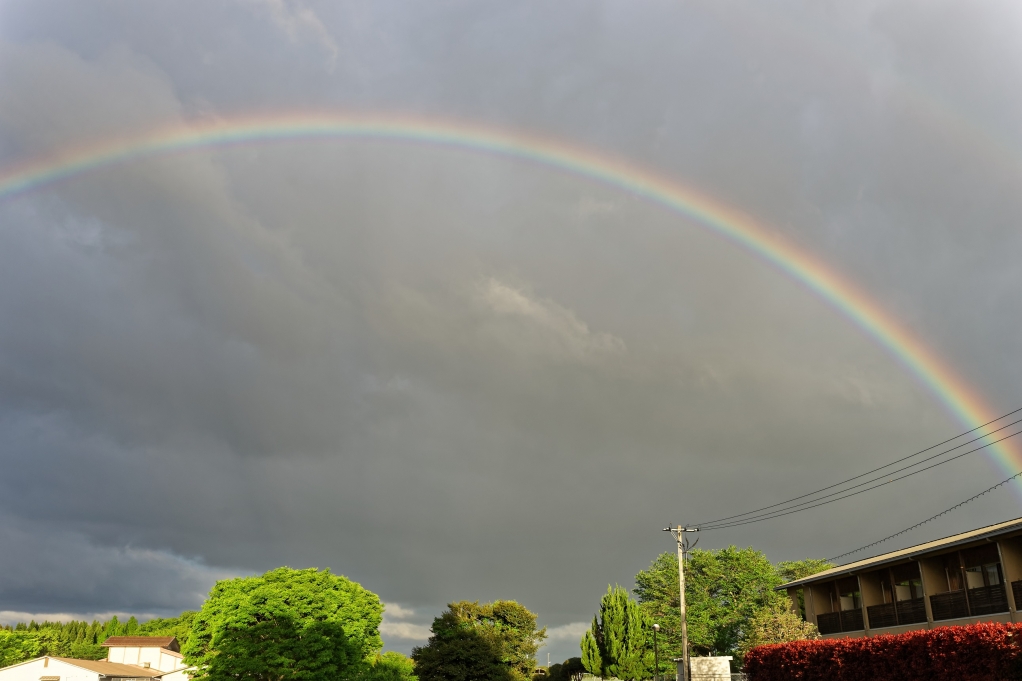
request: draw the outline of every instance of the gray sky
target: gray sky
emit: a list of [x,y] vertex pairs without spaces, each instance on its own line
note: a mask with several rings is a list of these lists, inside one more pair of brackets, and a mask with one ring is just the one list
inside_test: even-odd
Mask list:
[[[60,615],[167,615],[198,606],[215,579],[284,565],[329,567],[362,583],[389,603],[383,635],[389,648],[408,651],[448,600],[514,598],[539,613],[554,661],[571,656],[608,583],[625,584],[671,544],[663,525],[723,516],[793,496],[935,443],[966,428],[902,363],[829,304],[779,270],[695,223],[612,187],[509,158],[407,143],[347,139],[205,149],[105,168],[0,202],[0,621]],[[1022,7],[1012,2],[446,2],[8,2],[0,4],[0,167],[133,131],[234,116],[317,110],[445,118],[537,134],[628,160],[708,194],[774,228],[858,285],[982,394],[997,413],[1020,407],[1022,164]],[[834,555],[903,528],[1008,476],[979,453],[893,488],[788,518],[704,535],[699,546],[753,545],[775,560]],[[1001,491],[903,538],[909,543],[1021,515],[1018,489]]]

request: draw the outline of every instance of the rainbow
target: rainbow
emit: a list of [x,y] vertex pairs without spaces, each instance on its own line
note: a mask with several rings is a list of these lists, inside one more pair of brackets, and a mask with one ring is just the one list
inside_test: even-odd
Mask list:
[[[989,420],[994,413],[977,392],[870,297],[817,258],[741,212],[677,182],[625,160],[539,136],[463,123],[386,115],[306,114],[306,113],[224,119],[193,124],[180,123],[31,159],[0,171],[0,202],[94,169],[165,154],[229,145],[326,139],[384,140],[423,144],[493,154],[534,163],[608,185],[654,203],[705,226],[727,240],[766,261],[828,302],[898,359],[952,413],[970,428]],[[988,449],[1006,472],[1017,472],[1020,460],[1008,443],[1001,442]]]

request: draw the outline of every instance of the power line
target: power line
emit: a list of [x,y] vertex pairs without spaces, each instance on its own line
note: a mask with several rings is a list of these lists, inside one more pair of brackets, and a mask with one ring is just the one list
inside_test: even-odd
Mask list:
[[[846,493],[873,483],[945,455],[958,448],[989,436],[988,435],[965,442],[960,445],[920,461],[863,482],[795,505],[777,509],[764,514],[743,517],[735,515],[736,520],[720,523],[710,523],[708,528],[734,526],[764,519],[786,515],[785,511],[793,511],[802,507],[813,508],[823,504],[815,503],[840,495],[845,495],[832,500],[836,501],[854,495]],[[899,477],[863,490],[864,492],[913,475],[950,462],[1006,439],[1022,433],[1019,431],[998,440],[986,443],[981,446]],[[1022,422],[1022,419],[991,432],[997,432],[1018,423]]]
[[873,547],[913,530],[925,524],[943,516],[969,503],[1017,478],[1022,477],[1022,470],[1020,472],[1002,481],[978,494],[912,526],[889,536],[854,550],[826,559],[829,562],[848,556]]
[[[898,481],[955,460],[1022,433],[1019,431],[990,442],[946,460],[931,465],[858,491],[800,508],[794,508],[794,510],[780,509],[773,513],[727,523],[707,526],[701,525],[698,529],[705,531],[734,527],[760,522],[800,512],[839,501]],[[848,490],[844,490],[838,494]]]
[[[1004,419],[1022,411],[1021,407],[939,443],[866,472],[820,489],[774,504],[743,513],[714,520],[706,521],[696,524],[703,525],[713,525],[740,518],[790,504],[795,501],[814,496],[822,492],[846,485],[848,483],[880,471],[925,453]],[[916,465],[940,456],[961,447],[985,438],[992,434],[1018,423],[1022,420],[1019,420],[956,446],[946,451],[911,465]],[[900,470],[906,470],[910,465]],[[895,473],[900,471],[891,471]]]

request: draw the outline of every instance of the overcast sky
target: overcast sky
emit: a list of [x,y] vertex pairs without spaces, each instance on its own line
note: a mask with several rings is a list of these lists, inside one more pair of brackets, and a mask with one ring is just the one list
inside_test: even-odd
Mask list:
[[[198,606],[214,580],[286,565],[328,567],[377,592],[388,605],[383,635],[388,648],[409,651],[449,600],[516,599],[536,612],[552,634],[541,661],[571,656],[608,583],[625,584],[671,544],[664,525],[724,516],[787,498],[933,444],[967,428],[902,363],[835,308],[773,266],[691,221],[609,186],[514,159],[416,143],[323,140],[205,149],[108,167],[2,201],[0,214],[0,622],[50,616],[169,615]],[[877,301],[1002,413],[1021,406],[1022,248],[1022,6],[1018,2],[757,0],[410,2],[200,1],[147,3],[7,0],[0,5],[0,168],[128,132],[240,116],[312,110],[431,117],[536,134],[628,160],[745,212],[822,260]],[[753,545],[774,560],[832,556],[908,526],[1007,477],[988,456],[976,454],[902,484],[803,514],[701,536],[700,548]],[[1018,488],[1005,489],[904,537],[903,545],[1022,515]]]

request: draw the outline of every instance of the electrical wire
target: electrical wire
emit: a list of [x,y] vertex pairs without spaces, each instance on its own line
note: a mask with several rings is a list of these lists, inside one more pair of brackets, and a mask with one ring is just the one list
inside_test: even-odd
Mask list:
[[[728,525],[761,518],[766,519],[784,511],[792,510],[849,492],[873,483],[893,475],[910,469],[943,456],[961,447],[986,438],[990,434],[966,442],[920,461],[852,486],[812,499],[797,504],[776,509],[767,513],[749,516],[745,513],[740,516],[734,516],[735,520],[724,523]],[[917,470],[909,475],[955,460],[992,444],[992,442],[950,458],[928,467]],[[1022,422],[1022,418],[995,430],[991,434]],[[718,525],[721,523],[710,523],[707,525]],[[910,476],[901,476],[899,480]],[[784,504],[777,504],[774,506],[784,506]],[[1013,437],[1016,433],[1007,437]]]
[[[986,427],[1022,411],[1021,407],[939,443],[866,472],[809,493],[794,497],[788,500],[739,514],[694,524],[698,526],[705,525],[713,525],[755,514],[782,506],[787,506],[793,502],[798,501],[841,486],[908,460],[949,443],[971,433]],[[1019,420],[956,446],[939,454],[927,458],[912,465],[920,464],[971,443],[985,438],[992,434],[1018,423],[1022,420]],[[912,466],[908,466],[899,470],[904,470]],[[895,473],[900,471],[893,471],[887,474]]]
[[[1011,434],[945,460],[903,475],[857,491],[824,501],[792,510],[783,509],[761,516],[725,523],[699,527],[700,532],[739,526],[760,522],[800,512],[832,503],[876,489],[955,460],[1020,434],[1022,430]],[[834,494],[841,494],[846,490]]]
[[827,563],[865,550],[873,547],[911,531],[927,523],[937,519],[989,493],[1017,478],[1022,477],[1022,470],[1020,472],[973,496],[929,518],[887,537],[871,543],[857,549],[826,559]]

